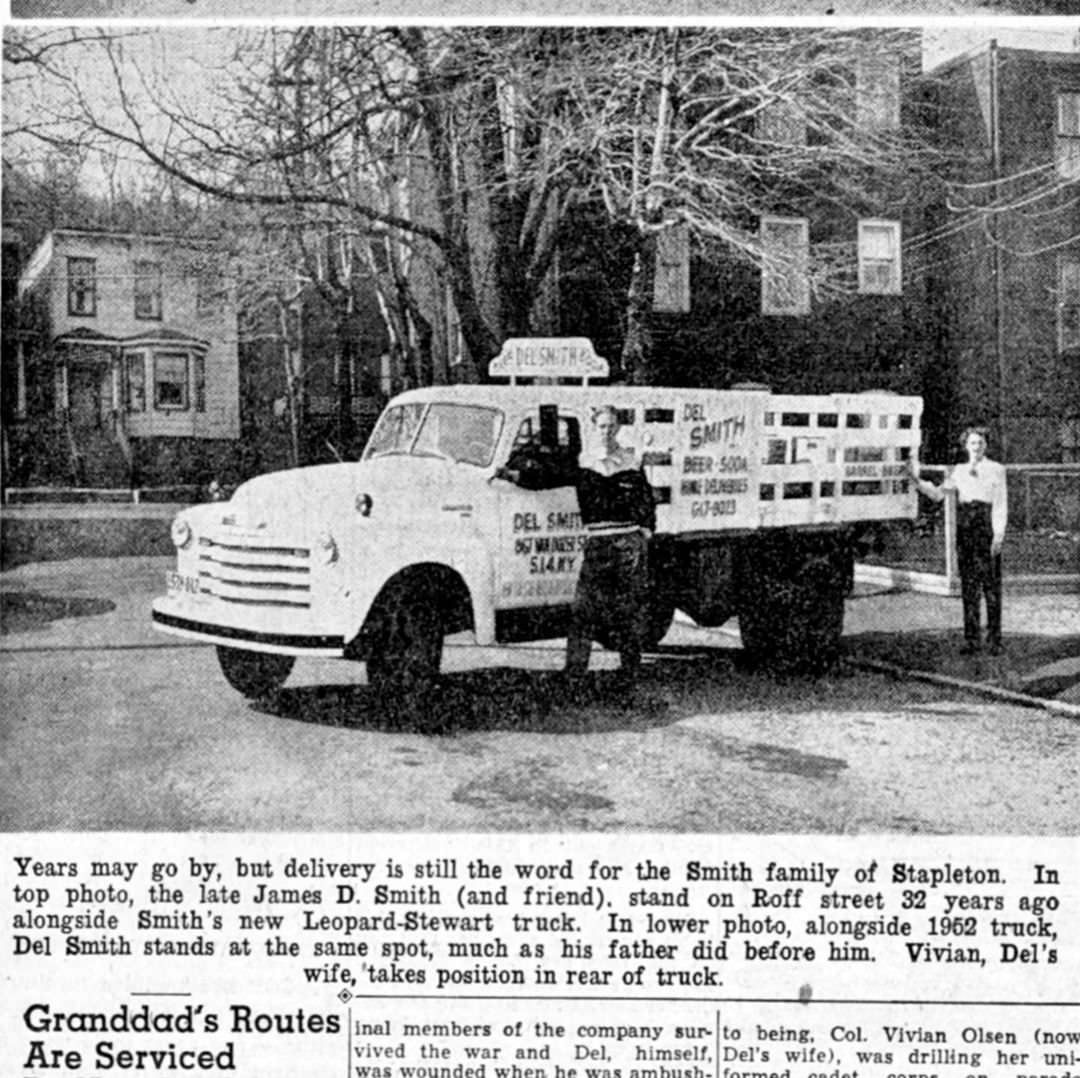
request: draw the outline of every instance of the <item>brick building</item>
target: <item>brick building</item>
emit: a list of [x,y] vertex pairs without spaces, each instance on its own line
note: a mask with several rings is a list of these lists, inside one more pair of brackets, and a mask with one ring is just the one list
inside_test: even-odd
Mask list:
[[928,319],[935,356],[924,391],[928,408],[923,419],[934,440],[935,459],[951,459],[953,442],[965,423],[977,420],[991,425],[997,453],[1010,462],[1076,461],[1080,437],[1080,149],[1080,54],[1000,47],[992,41],[983,48],[951,60],[928,73],[927,84],[941,148],[956,157],[942,201],[927,207],[926,229],[918,255],[927,281]]
[[[670,384],[723,388],[742,381],[765,382],[778,392],[826,392],[884,388],[919,393],[927,356],[921,279],[908,277],[902,257],[904,239],[919,228],[920,210],[907,195],[903,170],[875,172],[869,161],[843,203],[815,191],[812,182],[794,172],[757,198],[769,209],[733,223],[759,236],[762,251],[758,263],[717,243],[696,243],[677,228],[661,234],[655,257],[649,327],[652,349],[650,379]],[[921,117],[915,92],[920,74],[920,38],[914,33],[893,36],[885,49],[868,33],[862,54],[849,48],[850,71],[832,73],[838,131],[845,122],[862,132],[880,132],[884,143],[913,128]],[[582,224],[570,231],[569,249],[559,253],[561,331],[591,335],[604,355],[619,347],[629,278],[629,260],[619,257],[617,236],[607,243],[594,242],[603,212],[579,208]],[[732,129],[732,156],[765,153],[803,161],[831,153],[815,125],[824,107],[818,99],[753,109],[743,102],[748,118]],[[820,269],[825,260],[831,264],[825,280]]]

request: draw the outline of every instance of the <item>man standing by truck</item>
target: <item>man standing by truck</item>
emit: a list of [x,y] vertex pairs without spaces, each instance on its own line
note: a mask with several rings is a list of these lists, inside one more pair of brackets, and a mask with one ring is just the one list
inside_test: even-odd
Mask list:
[[579,509],[586,534],[583,562],[577,585],[567,643],[566,676],[572,688],[578,688],[588,668],[592,640],[599,631],[606,632],[619,651],[622,671],[630,683],[636,676],[640,664],[649,597],[649,542],[657,524],[652,491],[635,450],[618,444],[619,419],[616,408],[606,404],[591,413],[592,442],[579,457],[576,484]]

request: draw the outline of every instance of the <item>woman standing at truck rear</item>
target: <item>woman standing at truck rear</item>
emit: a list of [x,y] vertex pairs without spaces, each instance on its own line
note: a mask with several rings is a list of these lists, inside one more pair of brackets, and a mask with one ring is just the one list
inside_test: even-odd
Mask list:
[[981,598],[985,597],[987,616],[987,648],[992,655],[1002,652],[1002,567],[1001,554],[1007,521],[1006,473],[1004,466],[986,456],[988,433],[984,427],[971,426],[965,429],[959,441],[967,454],[967,461],[954,467],[940,487],[921,479],[913,463],[910,471],[919,491],[939,503],[949,490],[955,490],[958,497],[957,546],[964,620],[964,653],[972,654],[981,651],[980,624]]

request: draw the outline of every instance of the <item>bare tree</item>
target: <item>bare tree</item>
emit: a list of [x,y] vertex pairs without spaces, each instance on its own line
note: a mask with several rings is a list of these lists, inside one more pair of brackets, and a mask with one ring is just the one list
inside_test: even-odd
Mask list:
[[[109,33],[69,42],[68,64],[39,68],[52,87],[53,105],[9,126],[9,132],[112,146],[182,180],[191,190],[291,215],[297,258],[317,286],[346,300],[356,266],[374,270],[392,336],[403,352],[405,366],[424,380],[438,375],[427,349],[431,334],[410,283],[418,261],[434,266],[445,278],[473,369],[496,352],[504,335],[534,329],[534,308],[557,249],[558,227],[575,188],[544,119],[545,108],[563,92],[534,45],[542,36],[531,30],[387,29],[343,27],[231,33],[227,61],[205,81],[218,87],[216,97],[183,92],[181,83],[161,77],[156,59],[141,54],[158,43]],[[73,69],[91,67],[105,74],[109,94],[89,94]],[[9,41],[9,50],[30,62],[54,43],[28,38]]]
[[[38,41],[10,40],[20,63],[38,64],[60,94],[61,106],[20,129],[47,140],[74,123],[85,145],[109,142],[209,196],[259,208],[285,222],[296,267],[348,319],[360,275],[374,283],[401,368],[423,382],[443,375],[430,353],[435,308],[415,291],[422,269],[445,279],[475,377],[506,335],[533,332],[562,234],[576,205],[602,203],[610,223],[637,236],[625,318],[623,372],[637,382],[648,378],[648,319],[657,237],[680,228],[699,251],[721,251],[761,268],[775,256],[762,243],[757,223],[768,214],[804,215],[824,206],[838,217],[903,205],[906,186],[930,158],[925,141],[909,128],[882,120],[899,99],[899,84],[889,72],[917,55],[917,41],[909,32],[781,28],[390,28],[345,26],[221,32],[202,60],[211,93],[187,93],[140,52],[145,42],[109,32],[71,47],[91,51],[108,77],[108,94],[95,96]],[[849,246],[817,243],[808,272],[820,296],[850,288],[852,258]],[[343,423],[349,400],[342,355],[340,385]]]
[[[925,131],[901,115],[901,76],[918,70],[918,36],[907,30],[839,31],[828,29],[768,27],[719,29],[681,28],[599,31],[583,40],[572,90],[582,167],[576,172],[588,185],[583,196],[601,199],[611,220],[628,226],[637,237],[627,307],[623,370],[633,381],[647,380],[647,325],[658,236],[680,228],[699,250],[738,259],[760,269],[776,256],[763,245],[758,223],[768,215],[825,218],[900,211],[914,183],[926,182],[939,159]],[[835,295],[854,288],[854,246],[816,243],[807,271],[819,296]]]

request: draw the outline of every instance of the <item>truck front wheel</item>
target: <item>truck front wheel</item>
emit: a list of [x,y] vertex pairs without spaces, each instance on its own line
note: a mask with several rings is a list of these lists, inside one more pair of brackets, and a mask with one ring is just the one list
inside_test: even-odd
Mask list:
[[432,597],[411,589],[390,600],[372,642],[367,664],[368,681],[380,704],[398,712],[409,713],[413,720],[426,726],[431,724],[430,708],[440,669],[443,641],[443,630],[440,612]]
[[739,626],[745,653],[752,663],[782,669],[821,671],[834,664],[839,655],[842,636],[846,580],[844,547],[837,541],[801,542],[793,538],[787,541],[777,539],[749,543],[741,550],[736,569]]
[[270,695],[283,685],[292,669],[295,661],[293,656],[263,653],[222,646],[216,648],[220,667],[230,685],[249,699],[257,699]]

